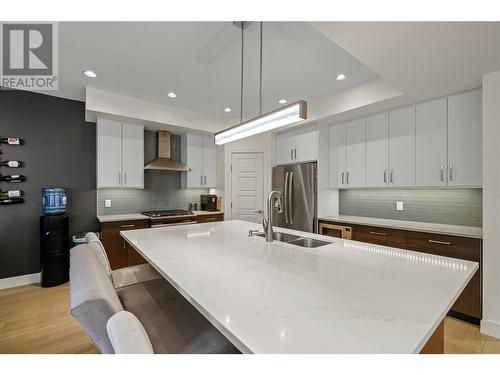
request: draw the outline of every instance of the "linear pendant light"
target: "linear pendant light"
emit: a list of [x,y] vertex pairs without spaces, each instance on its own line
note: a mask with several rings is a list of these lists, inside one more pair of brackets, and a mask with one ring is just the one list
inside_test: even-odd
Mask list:
[[245,26],[244,22],[241,22],[242,37],[241,66],[240,113],[240,124],[234,126],[219,132],[215,134],[215,144],[220,145],[272,130],[307,119],[307,102],[301,100],[262,115],[262,37],[263,25],[261,21],[260,26],[260,100],[259,104],[260,108],[260,116],[254,118],[243,122],[243,60],[244,55],[243,34]]

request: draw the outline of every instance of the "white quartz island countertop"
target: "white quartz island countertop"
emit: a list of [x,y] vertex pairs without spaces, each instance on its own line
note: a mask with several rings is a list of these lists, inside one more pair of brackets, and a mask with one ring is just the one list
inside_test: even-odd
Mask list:
[[240,221],[226,221],[186,226],[143,229],[121,232],[122,236],[138,251],[243,353],[419,353],[478,267],[477,263],[442,257],[277,228],[274,230],[332,241],[330,245],[309,249],[279,242],[266,243],[264,238],[256,236],[248,237],[248,229],[260,229],[259,225]]

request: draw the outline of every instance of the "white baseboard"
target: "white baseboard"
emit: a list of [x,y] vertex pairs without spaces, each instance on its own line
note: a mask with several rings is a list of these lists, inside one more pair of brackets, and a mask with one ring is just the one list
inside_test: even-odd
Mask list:
[[500,339],[500,322],[495,321],[491,320],[487,320],[483,319],[482,321],[481,319],[480,329],[481,333],[498,338]]
[[0,280],[0,289],[12,288],[13,287],[25,285],[32,284],[40,282],[40,273],[36,273],[32,274],[24,275],[19,276],[1,279]]

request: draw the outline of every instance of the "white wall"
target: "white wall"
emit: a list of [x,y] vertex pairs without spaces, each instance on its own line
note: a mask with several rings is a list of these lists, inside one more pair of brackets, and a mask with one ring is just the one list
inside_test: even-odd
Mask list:
[[483,99],[483,260],[483,318],[481,322],[481,331],[486,334],[500,338],[500,197],[500,149],[499,145],[500,139],[500,71],[483,75],[482,91]]
[[[230,170],[232,153],[255,152],[262,152],[264,161],[264,199],[267,199],[268,194],[271,190],[271,183],[272,167],[275,162],[275,134],[268,132],[260,134],[229,143],[224,146],[224,169],[225,173],[224,178],[224,202],[225,220],[231,220],[231,209],[230,205],[231,201],[231,175]],[[264,201],[262,207],[265,207],[265,200]]]

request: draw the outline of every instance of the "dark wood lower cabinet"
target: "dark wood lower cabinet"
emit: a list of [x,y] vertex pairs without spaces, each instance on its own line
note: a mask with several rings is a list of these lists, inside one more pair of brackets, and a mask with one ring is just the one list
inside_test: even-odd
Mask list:
[[363,242],[370,243],[400,248],[405,248],[406,244],[406,232],[401,230],[368,226],[356,226],[355,235],[355,240]]
[[207,214],[197,215],[196,219],[197,223],[203,223],[210,222],[223,221],[224,219],[224,214],[222,213],[215,213],[213,214]]
[[436,234],[406,230],[386,228],[371,226],[348,224],[352,228],[353,240],[415,251],[442,256],[472,261],[479,263],[479,269],[475,274],[450,310],[449,315],[478,325],[482,317],[482,266],[481,262],[482,244],[481,239]]
[[102,240],[104,246],[110,263],[110,265],[113,270],[126,267],[144,263],[147,261],[140,255],[120,236],[119,232],[123,230],[127,230],[149,228],[149,220],[145,219],[145,220],[124,221],[114,222],[105,222],[100,225]]
[[480,267],[450,310],[450,315],[478,324],[482,316],[482,291],[481,284],[482,276],[481,253],[481,241],[480,239],[415,232],[407,231],[407,249],[431,254],[478,262]]

